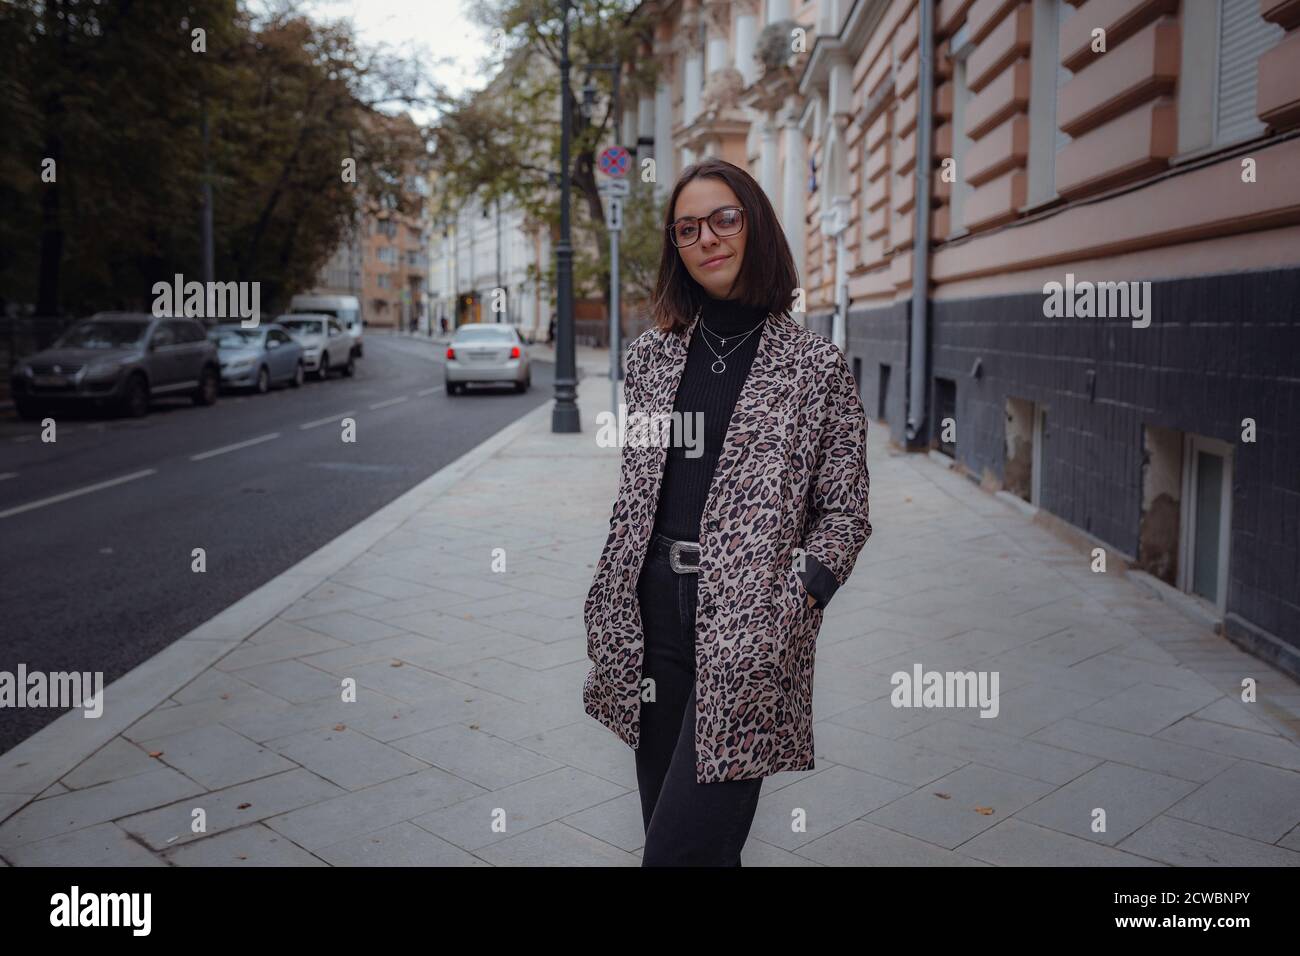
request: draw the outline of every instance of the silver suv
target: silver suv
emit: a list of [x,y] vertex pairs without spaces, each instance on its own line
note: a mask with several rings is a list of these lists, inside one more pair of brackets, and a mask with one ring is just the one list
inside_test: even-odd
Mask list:
[[137,418],[148,413],[152,397],[187,394],[199,405],[212,405],[217,399],[221,373],[216,347],[208,340],[204,326],[192,318],[156,317],[146,313],[104,312],[71,326],[50,348],[34,354],[15,367],[10,384],[19,416],[35,420],[57,405],[108,405]]

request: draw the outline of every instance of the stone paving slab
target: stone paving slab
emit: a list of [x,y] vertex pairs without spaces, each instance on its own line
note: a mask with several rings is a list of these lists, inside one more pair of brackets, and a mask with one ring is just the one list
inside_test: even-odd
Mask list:
[[[425,485],[354,529],[242,604],[239,618],[209,621],[174,658],[200,663],[183,681],[151,674],[129,686],[161,689],[152,705],[98,738],[65,721],[47,754],[31,747],[0,778],[0,865],[437,866],[639,866],[644,838],[632,751],[582,710],[581,691],[587,665],[581,606],[604,538],[618,475],[618,454],[591,441],[593,414],[608,405],[608,380],[592,375],[578,383],[583,433],[552,434],[549,407],[539,408]],[[868,432],[874,535],[824,617],[814,685],[815,769],[767,777],[743,860],[745,866],[1300,866],[1300,687],[1118,573],[1095,574],[1087,554],[928,456],[900,455],[874,421]],[[985,719],[976,707],[893,706],[894,679],[917,665],[934,672],[998,673],[998,715]],[[1257,680],[1259,700],[1241,701],[1242,677]],[[496,548],[505,549],[508,572],[492,570]],[[206,831],[190,829],[196,807],[206,812]],[[1091,827],[1097,807],[1106,810],[1106,831]],[[355,702],[341,692],[355,681]]]

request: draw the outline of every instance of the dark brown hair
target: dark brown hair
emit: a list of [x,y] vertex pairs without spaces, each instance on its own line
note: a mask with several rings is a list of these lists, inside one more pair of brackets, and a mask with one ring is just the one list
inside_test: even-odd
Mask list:
[[653,326],[663,331],[682,333],[690,323],[707,294],[689,273],[668,234],[678,197],[685,185],[695,179],[707,177],[722,180],[730,187],[744,210],[744,226],[747,231],[745,251],[737,279],[737,287],[742,290],[740,303],[777,314],[789,314],[798,280],[790,247],[770,201],[760,186],[746,170],[719,158],[707,158],[682,170],[667,203],[661,235],[662,249],[660,266],[651,305]]

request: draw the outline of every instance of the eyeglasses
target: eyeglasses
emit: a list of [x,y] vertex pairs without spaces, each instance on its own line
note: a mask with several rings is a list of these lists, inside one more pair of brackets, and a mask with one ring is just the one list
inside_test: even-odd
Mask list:
[[700,223],[707,220],[714,235],[721,238],[736,235],[742,230],[744,222],[744,211],[742,207],[734,206],[723,206],[705,216],[680,218],[668,226],[667,230],[672,241],[677,248],[687,247],[698,241],[700,234]]

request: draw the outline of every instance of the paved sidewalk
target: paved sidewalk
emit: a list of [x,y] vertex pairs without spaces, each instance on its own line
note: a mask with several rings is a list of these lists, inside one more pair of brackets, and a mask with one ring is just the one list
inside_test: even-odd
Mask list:
[[[609,379],[590,374],[579,383],[583,433],[552,435],[548,403],[105,691],[105,717],[90,721],[70,713],[0,760],[0,856],[11,865],[638,865],[643,838],[631,750],[582,711],[581,689],[587,669],[581,607],[604,537],[618,474],[618,451],[594,445],[595,413],[609,405]],[[1118,570],[1094,575],[1087,554],[929,457],[892,454],[883,425],[870,424],[873,536],[824,618],[815,678],[816,769],[766,778],[744,865],[1300,865],[1300,690],[1293,681],[1186,618]],[[890,674],[922,669],[998,671],[1001,709],[992,720],[972,709],[894,708]],[[1240,703],[1240,681],[1257,679],[1259,702]],[[356,703],[340,700],[344,680],[355,681]],[[200,810],[207,830],[192,832]]]

